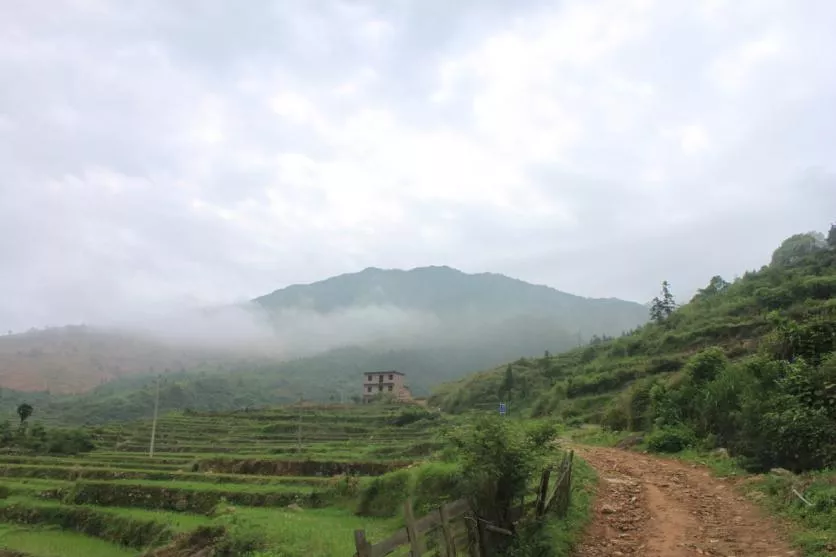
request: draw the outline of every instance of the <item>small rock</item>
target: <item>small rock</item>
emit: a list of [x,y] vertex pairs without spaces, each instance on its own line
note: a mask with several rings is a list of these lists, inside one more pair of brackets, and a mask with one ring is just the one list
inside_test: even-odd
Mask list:
[[294,503],[293,503],[285,507],[289,510],[295,511],[298,512],[304,510],[298,504]]
[[617,512],[616,508],[610,505],[606,504],[602,506],[601,511],[604,514],[613,514]]
[[791,472],[783,468],[773,468],[770,470],[770,474],[772,474],[787,477],[792,477],[795,475]]

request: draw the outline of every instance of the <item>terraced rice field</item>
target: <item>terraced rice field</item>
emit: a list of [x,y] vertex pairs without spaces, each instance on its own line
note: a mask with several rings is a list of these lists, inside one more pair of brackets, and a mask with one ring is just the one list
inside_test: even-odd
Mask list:
[[244,553],[248,536],[268,542],[258,557],[304,555],[353,555],[353,529],[362,528],[381,538],[399,526],[392,520],[355,517],[346,493],[350,475],[359,481],[412,463],[438,448],[431,425],[426,421],[396,426],[402,407],[360,406],[307,406],[300,413],[298,407],[222,414],[176,414],[159,417],[153,458],[149,456],[151,421],[95,427],[97,450],[79,457],[56,457],[0,453],[0,554],[42,557],[173,555],[162,550],[174,542],[197,548],[202,540],[223,535],[240,545],[228,547],[216,542],[230,556]]

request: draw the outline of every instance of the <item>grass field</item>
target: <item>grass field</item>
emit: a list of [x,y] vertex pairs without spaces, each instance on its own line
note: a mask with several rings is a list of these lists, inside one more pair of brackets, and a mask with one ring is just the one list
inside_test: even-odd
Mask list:
[[258,538],[263,547],[254,554],[260,557],[302,555],[351,555],[354,551],[353,530],[364,527],[371,536],[382,538],[399,527],[397,518],[356,517],[339,478],[356,477],[355,485],[425,458],[438,448],[433,421],[403,419],[404,407],[368,406],[305,406],[220,414],[171,414],[158,419],[153,457],[148,456],[152,425],[147,421],[92,428],[98,449],[76,457],[55,457],[0,453],[0,548],[32,557],[115,556],[151,555],[155,549],[219,526],[239,545],[225,551],[232,556],[245,550],[249,538]]

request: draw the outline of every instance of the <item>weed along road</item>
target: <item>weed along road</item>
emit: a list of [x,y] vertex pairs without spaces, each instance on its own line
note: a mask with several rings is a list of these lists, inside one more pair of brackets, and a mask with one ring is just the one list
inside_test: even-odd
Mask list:
[[782,538],[779,525],[759,511],[754,504],[735,492],[730,481],[713,477],[708,470],[700,466],[613,448],[578,446],[573,449],[598,471],[599,490],[590,527],[575,552],[575,557],[596,557],[630,555],[649,557],[681,557],[699,555],[734,557],[784,557],[801,555]]

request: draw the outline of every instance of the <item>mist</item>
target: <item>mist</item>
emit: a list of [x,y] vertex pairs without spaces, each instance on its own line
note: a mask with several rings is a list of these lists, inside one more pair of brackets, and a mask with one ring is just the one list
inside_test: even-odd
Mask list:
[[430,339],[443,337],[449,330],[438,317],[428,312],[407,310],[390,305],[371,305],[323,313],[311,310],[289,309],[268,313],[256,304],[248,303],[215,307],[183,307],[147,309],[141,313],[126,314],[94,324],[99,327],[150,338],[174,346],[283,358],[289,358],[313,354],[341,347],[385,343],[395,347],[404,347],[422,343]]

